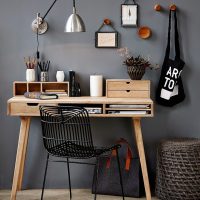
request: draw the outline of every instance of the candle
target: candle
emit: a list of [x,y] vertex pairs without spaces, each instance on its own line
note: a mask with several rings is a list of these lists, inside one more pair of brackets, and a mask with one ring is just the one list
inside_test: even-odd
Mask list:
[[90,78],[90,96],[94,97],[98,97],[103,96],[103,76],[101,75],[91,75]]

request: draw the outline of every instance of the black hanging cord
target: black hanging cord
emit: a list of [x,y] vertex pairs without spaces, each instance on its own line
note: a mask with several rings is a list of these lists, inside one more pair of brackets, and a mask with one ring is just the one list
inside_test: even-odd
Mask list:
[[42,19],[44,20],[54,5],[57,1],[58,0],[54,0],[54,1],[50,7],[47,11],[43,18]]
[[75,7],[75,0],[73,0],[73,7]]
[[40,58],[39,45],[39,38],[38,27],[37,29],[37,37],[36,35],[37,39],[37,50],[36,54],[37,58],[37,78],[39,82],[39,69],[38,65]]
[[39,60],[40,59],[39,50],[39,37],[38,28],[37,31],[37,59]]

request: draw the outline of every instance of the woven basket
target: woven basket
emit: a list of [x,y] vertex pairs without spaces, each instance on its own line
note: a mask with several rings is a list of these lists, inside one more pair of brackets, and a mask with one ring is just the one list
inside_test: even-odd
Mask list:
[[200,139],[183,139],[181,140],[177,140],[163,141],[159,146],[157,154],[157,160],[156,181],[156,194],[159,199],[164,200],[200,200]]
[[129,77],[133,80],[141,80],[145,72],[145,67],[141,66],[142,67],[128,66],[127,67],[127,71],[129,75]]

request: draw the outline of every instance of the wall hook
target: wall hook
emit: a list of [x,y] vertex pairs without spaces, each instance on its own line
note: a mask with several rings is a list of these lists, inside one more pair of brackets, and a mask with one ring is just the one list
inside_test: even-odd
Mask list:
[[160,4],[156,4],[154,7],[154,10],[158,12],[159,12],[163,9],[162,8]]
[[111,25],[111,20],[107,18],[105,19],[104,20],[104,25]]
[[175,4],[171,4],[170,7],[171,12],[172,11],[176,11],[177,10],[177,6]]

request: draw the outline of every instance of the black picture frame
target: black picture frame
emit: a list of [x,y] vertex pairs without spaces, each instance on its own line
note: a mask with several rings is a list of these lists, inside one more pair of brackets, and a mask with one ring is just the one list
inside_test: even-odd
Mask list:
[[[121,26],[124,27],[138,27],[138,6],[139,8],[138,4],[134,3],[135,4],[121,4]],[[129,13],[132,9],[132,12],[135,12],[131,14],[133,15],[133,17],[129,17],[129,19],[126,19],[129,14]]]
[[95,47],[98,48],[118,48],[118,33],[117,31],[109,32],[97,32],[99,31],[95,32]]

